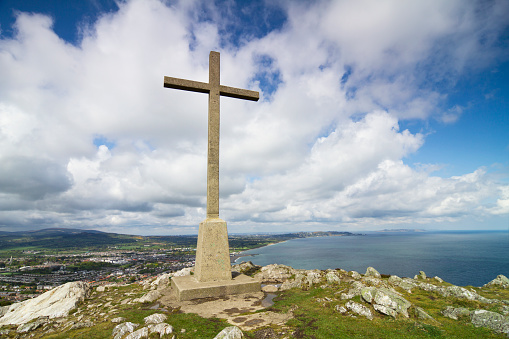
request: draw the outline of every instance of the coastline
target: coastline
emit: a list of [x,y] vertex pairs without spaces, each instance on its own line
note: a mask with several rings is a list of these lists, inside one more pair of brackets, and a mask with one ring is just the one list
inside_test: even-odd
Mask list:
[[258,255],[256,254],[245,254],[246,251],[257,249],[270,246],[277,244],[284,243],[288,241],[289,240],[284,240],[279,242],[275,242],[269,243],[269,244],[251,248],[248,250],[241,252],[235,254],[230,256],[230,263],[234,264],[235,263],[236,264],[238,259],[244,257],[253,257]]

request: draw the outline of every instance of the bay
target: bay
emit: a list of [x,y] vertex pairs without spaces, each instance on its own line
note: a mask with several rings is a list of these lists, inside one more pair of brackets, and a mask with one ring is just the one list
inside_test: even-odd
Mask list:
[[244,252],[243,254],[252,256],[238,258],[237,263],[250,260],[255,264],[263,266],[274,263],[287,265],[297,269],[330,269],[341,268],[349,271],[354,270],[364,274],[367,267],[372,266],[382,274],[395,275],[402,277],[412,277],[422,270],[430,277],[437,276],[452,284],[460,286],[481,286],[502,274],[509,277],[509,231],[443,231],[439,232],[372,232],[359,236],[341,236],[300,238]]

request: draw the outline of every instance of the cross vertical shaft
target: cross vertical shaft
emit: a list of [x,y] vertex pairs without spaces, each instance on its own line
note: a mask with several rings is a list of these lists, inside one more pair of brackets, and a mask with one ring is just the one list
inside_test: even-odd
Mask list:
[[210,84],[208,111],[208,148],[207,181],[207,219],[212,218],[219,218],[219,151],[220,129],[220,57],[218,52],[211,52],[209,56],[209,86]]

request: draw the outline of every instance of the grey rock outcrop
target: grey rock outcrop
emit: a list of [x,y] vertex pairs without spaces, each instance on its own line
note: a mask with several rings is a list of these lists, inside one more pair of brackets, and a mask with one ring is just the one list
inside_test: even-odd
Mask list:
[[171,325],[164,323],[161,323],[157,324],[152,324],[147,327],[149,331],[150,335],[152,333],[159,333],[161,339],[164,335],[165,335],[173,333],[173,328]]
[[268,265],[261,268],[260,272],[259,272],[253,277],[261,281],[269,281],[277,283],[282,283],[286,281],[291,277],[296,275],[297,271],[291,267],[283,265],[274,264]]
[[0,325],[17,324],[23,324],[40,317],[56,318],[65,316],[89,295],[91,289],[88,283],[78,281],[76,282],[70,282],[55,288],[35,298],[7,306],[3,309],[4,313],[0,320]]
[[504,316],[495,312],[484,310],[474,310],[471,315],[471,321],[474,326],[478,327],[483,326],[481,327],[486,327],[496,332],[500,333],[504,333],[509,335],[509,317]]
[[398,313],[406,317],[409,317],[408,313],[408,309],[411,305],[411,303],[393,291],[383,288],[367,287],[362,289],[361,294],[362,298],[367,302],[373,305],[374,309],[381,313],[391,316],[395,318]]
[[243,338],[243,332],[236,326],[231,326],[225,328],[214,337],[214,339],[239,339]]
[[365,276],[377,278],[381,278],[381,274],[374,268],[372,267],[368,267],[366,271]]
[[143,327],[143,328],[137,330],[127,335],[124,339],[135,339],[148,338],[149,334],[148,328],[147,327]]
[[411,293],[413,288],[417,286],[417,282],[416,284],[413,279],[404,278],[404,279],[401,278],[395,275],[391,275],[388,280],[388,281],[390,285],[399,287],[403,289],[409,293]]
[[133,302],[145,303],[152,302],[158,299],[162,296],[161,292],[160,292],[156,290],[152,290],[143,296],[139,298],[134,299]]
[[459,308],[455,308],[451,306],[447,306],[441,313],[445,316],[452,319],[456,320],[460,317],[463,317],[470,316],[471,311],[466,308],[461,307]]
[[327,271],[325,278],[326,276],[327,283],[332,285],[333,284],[339,284],[341,281],[338,275],[333,271],[329,271],[328,273]]
[[112,334],[114,338],[115,339],[119,339],[123,338],[126,334],[131,333],[133,332],[135,328],[139,326],[139,324],[137,324],[130,322],[126,322],[118,325],[113,329]]
[[153,314],[144,318],[145,325],[146,324],[158,324],[164,322],[167,318],[167,316],[163,314],[158,313],[154,313],[156,314]]
[[345,304],[346,308],[352,312],[365,317],[372,321],[373,317],[373,316],[370,310],[370,309],[359,303],[353,302],[354,301],[350,301]]
[[498,275],[495,279],[484,285],[482,286],[485,287],[491,287],[493,286],[505,288],[509,288],[509,280],[506,276],[502,275]]

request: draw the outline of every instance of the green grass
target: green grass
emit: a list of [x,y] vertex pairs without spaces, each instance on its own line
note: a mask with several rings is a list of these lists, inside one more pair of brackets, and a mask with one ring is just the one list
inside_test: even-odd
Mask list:
[[[390,338],[504,338],[504,335],[494,333],[490,330],[485,328],[476,328],[470,323],[468,318],[455,320],[444,317],[440,312],[448,306],[459,307],[466,307],[470,309],[476,309],[481,307],[480,302],[444,298],[432,292],[428,292],[415,288],[411,294],[406,293],[402,295],[414,305],[422,308],[436,320],[418,320],[409,309],[410,319],[399,315],[396,320],[371,310],[375,318],[371,321],[361,316],[353,317],[343,315],[335,310],[335,305],[344,305],[349,300],[341,300],[334,293],[350,286],[343,283],[335,288],[313,288],[308,291],[296,289],[284,292],[277,298],[272,310],[282,312],[286,312],[293,308],[295,317],[287,323],[293,332],[293,336],[299,338]],[[317,302],[316,298],[334,297],[332,302]],[[351,300],[370,306],[357,296]]]

